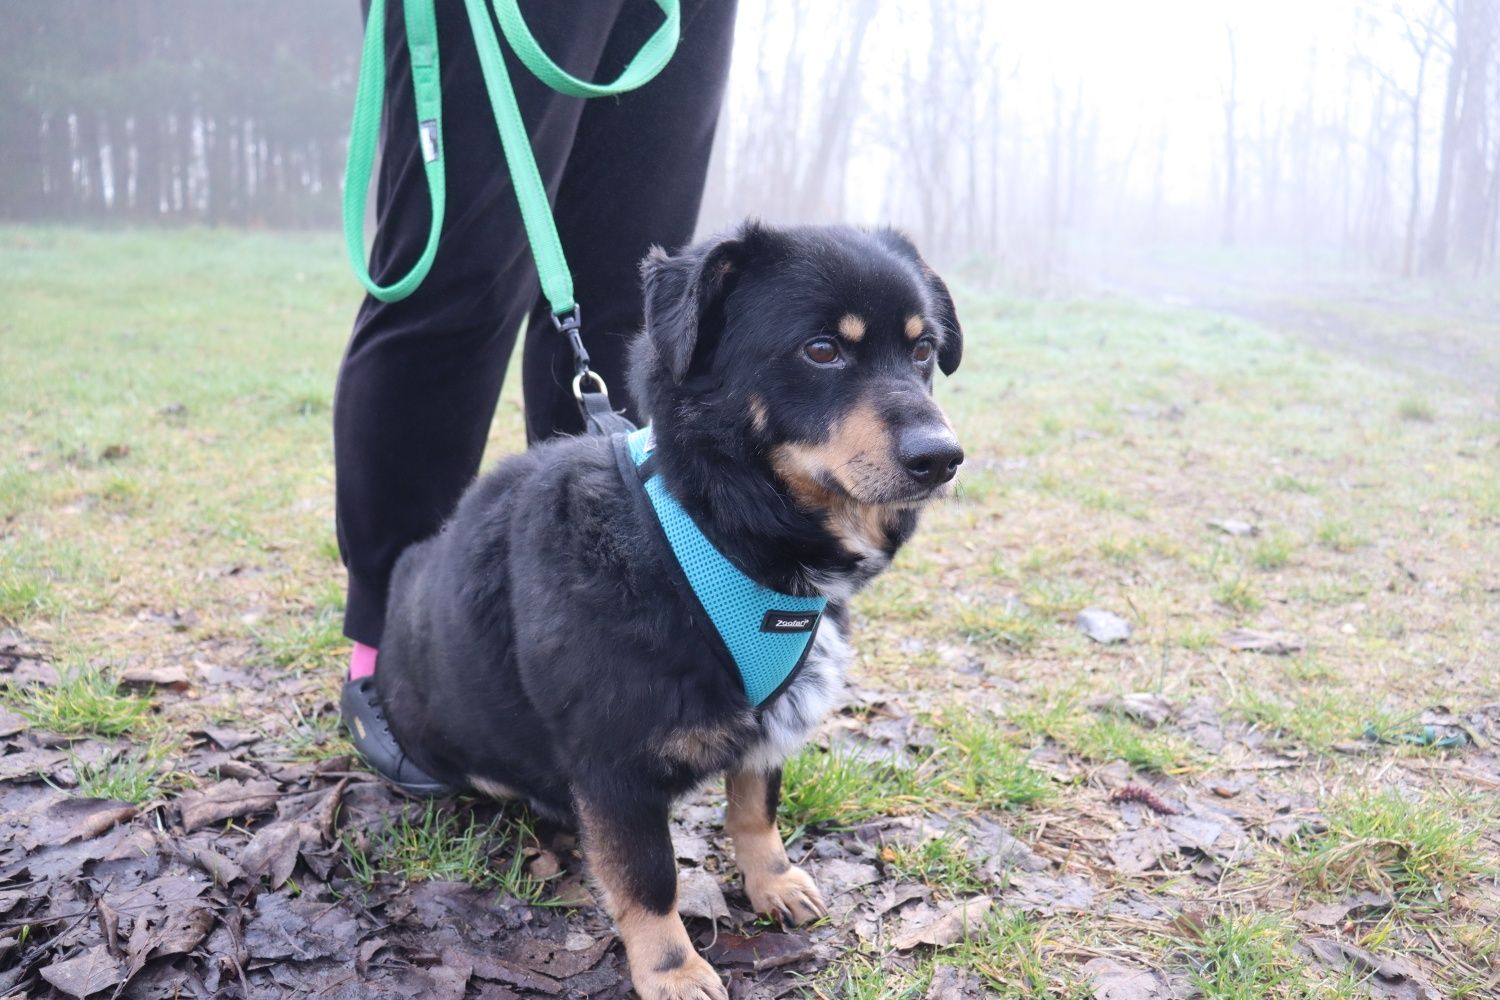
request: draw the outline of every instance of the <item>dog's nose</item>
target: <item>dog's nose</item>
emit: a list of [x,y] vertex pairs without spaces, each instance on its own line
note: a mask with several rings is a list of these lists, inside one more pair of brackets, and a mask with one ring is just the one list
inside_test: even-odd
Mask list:
[[964,457],[964,453],[957,441],[947,429],[911,431],[901,436],[899,450],[899,460],[912,478],[924,486],[934,486],[951,481]]

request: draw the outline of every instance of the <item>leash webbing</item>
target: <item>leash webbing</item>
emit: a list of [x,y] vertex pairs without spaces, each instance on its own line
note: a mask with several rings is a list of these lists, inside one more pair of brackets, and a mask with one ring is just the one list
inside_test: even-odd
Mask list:
[[364,224],[367,195],[378,140],[384,99],[385,65],[385,0],[371,0],[363,43],[347,157],[342,209],[346,248],[358,279],[373,297],[390,303],[408,297],[428,274],[437,250],[446,204],[446,184],[442,160],[441,87],[434,0],[404,0],[405,27],[412,70],[417,119],[432,214],[427,242],[419,259],[403,277],[386,286],[377,285],[365,264]]
[[[357,277],[372,296],[388,303],[408,297],[428,275],[438,246],[446,203],[441,88],[434,0],[403,0],[419,135],[433,216],[424,252],[406,275],[386,286],[379,286],[367,270],[364,252],[364,216],[384,97],[385,55],[385,0],[371,0],[357,85],[343,200],[343,217],[346,246]],[[573,282],[547,196],[485,0],[464,0],[487,92],[541,285],[559,331],[567,336],[575,358],[574,392],[592,429],[609,409],[604,381],[590,371],[580,332],[580,311],[574,299]],[[640,87],[658,75],[674,53],[680,34],[680,0],[653,0],[666,17],[613,82],[601,84],[580,80],[564,71],[540,47],[521,14],[516,0],[492,0],[496,19],[517,58],[548,87],[573,97],[614,96]],[[583,393],[581,384],[591,377],[599,392]],[[586,396],[602,396],[605,407],[587,405]]]

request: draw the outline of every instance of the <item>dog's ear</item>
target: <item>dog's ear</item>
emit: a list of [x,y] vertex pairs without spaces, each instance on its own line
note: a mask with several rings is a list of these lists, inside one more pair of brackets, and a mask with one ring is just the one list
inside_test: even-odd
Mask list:
[[736,234],[706,241],[672,255],[654,246],[641,264],[643,282],[645,330],[675,383],[682,383],[692,368],[694,360],[707,354],[716,342],[724,324],[723,303],[745,261],[749,239],[753,239],[755,227],[749,225]]
[[887,248],[916,266],[930,298],[932,317],[943,329],[938,355],[938,367],[946,375],[951,375],[959,366],[962,357],[963,335],[951,294],[946,284],[923,259],[910,238],[898,230],[885,227],[874,234]]

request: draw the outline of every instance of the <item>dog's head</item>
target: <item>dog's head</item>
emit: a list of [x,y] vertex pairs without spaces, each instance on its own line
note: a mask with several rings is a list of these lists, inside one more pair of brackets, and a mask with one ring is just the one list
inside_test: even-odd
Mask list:
[[656,249],[644,260],[645,335],[638,344],[632,376],[636,399],[657,424],[688,425],[717,441],[721,455],[749,453],[764,458],[789,493],[804,507],[909,507],[942,493],[964,457],[956,436],[932,394],[935,371],[951,375],[962,358],[962,334],[949,291],[905,236],[891,230],[864,231],[846,227],[771,228],[750,222],[728,237],[710,240],[670,256]]

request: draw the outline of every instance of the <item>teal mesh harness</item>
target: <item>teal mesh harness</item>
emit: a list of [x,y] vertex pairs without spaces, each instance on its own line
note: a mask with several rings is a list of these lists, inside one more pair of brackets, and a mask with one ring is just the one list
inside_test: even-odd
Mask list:
[[666,488],[661,475],[645,465],[655,446],[650,425],[622,437],[632,472],[641,484],[679,567],[728,657],[737,669],[750,704],[759,706],[782,690],[805,659],[813,643],[827,598],[787,595],[756,583],[718,550]]

